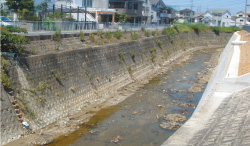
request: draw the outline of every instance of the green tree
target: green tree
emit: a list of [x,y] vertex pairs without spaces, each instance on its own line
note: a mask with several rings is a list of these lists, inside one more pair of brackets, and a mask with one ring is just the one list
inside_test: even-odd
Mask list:
[[47,10],[48,5],[47,2],[42,2],[41,4],[37,5],[35,9],[39,12],[41,12],[40,15],[41,18],[45,18],[45,14]]
[[127,17],[125,13],[122,13],[119,17],[119,21],[123,23],[127,21]]
[[3,10],[3,5],[1,3],[1,16],[7,16],[8,12],[4,9]]
[[16,14],[18,11],[19,10],[26,9],[30,11],[30,12],[34,12],[35,8],[34,5],[34,1],[32,0],[6,0],[6,3],[5,3],[8,7],[9,9],[14,11]]
[[18,15],[19,19],[24,20],[37,20],[37,17],[35,15],[35,10],[34,1],[32,0],[6,0],[6,3],[5,3],[8,7],[9,9],[14,11]]

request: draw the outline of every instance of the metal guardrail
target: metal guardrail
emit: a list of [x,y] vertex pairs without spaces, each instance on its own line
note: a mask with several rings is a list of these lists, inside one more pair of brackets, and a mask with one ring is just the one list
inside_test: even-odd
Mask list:
[[142,27],[147,28],[145,29],[150,28],[155,29],[170,26],[170,24],[148,24],[120,23],[105,23],[87,22],[83,22],[65,21],[14,21],[15,24],[17,24],[17,26],[22,28],[26,28],[28,32],[54,31],[57,30],[66,31],[83,30],[100,30],[115,29],[126,30],[124,29],[130,30],[134,30],[139,29]]

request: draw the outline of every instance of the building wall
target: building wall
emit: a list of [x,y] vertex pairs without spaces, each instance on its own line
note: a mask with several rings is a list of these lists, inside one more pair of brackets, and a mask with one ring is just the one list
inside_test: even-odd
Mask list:
[[109,4],[109,0],[93,0],[93,8],[99,8],[104,9],[108,9]]

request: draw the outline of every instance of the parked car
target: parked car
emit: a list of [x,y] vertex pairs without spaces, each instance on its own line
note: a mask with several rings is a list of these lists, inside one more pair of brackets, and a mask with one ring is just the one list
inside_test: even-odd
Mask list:
[[12,26],[16,27],[18,26],[7,17],[3,16],[0,16],[0,25],[3,27],[8,26]]

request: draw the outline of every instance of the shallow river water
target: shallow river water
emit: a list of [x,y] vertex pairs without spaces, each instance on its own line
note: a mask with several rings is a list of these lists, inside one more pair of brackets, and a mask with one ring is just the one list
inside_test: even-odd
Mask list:
[[[176,130],[167,130],[160,127],[160,124],[166,120],[162,116],[169,114],[179,114],[184,115],[188,119],[196,108],[192,106],[187,107],[182,105],[192,104],[190,105],[197,105],[203,93],[204,92],[196,93],[189,93],[188,89],[193,85],[190,83],[195,82],[196,77],[202,70],[206,69],[207,65],[205,62],[209,61],[210,57],[217,51],[215,49],[211,50],[205,50],[195,51],[190,59],[177,64],[170,70],[164,74],[161,74],[154,78],[147,84],[133,95],[114,107],[109,108],[112,112],[103,113],[96,116],[97,120],[99,117],[98,125],[90,126],[88,130],[92,132],[71,140],[67,145],[74,146],[127,146],[159,146],[173,134]],[[114,143],[115,139],[119,142]]]

